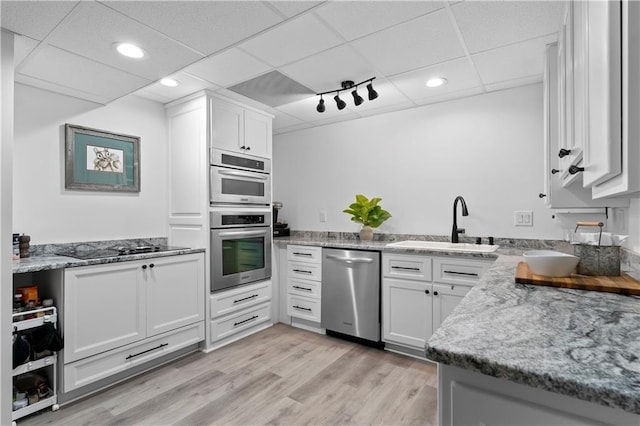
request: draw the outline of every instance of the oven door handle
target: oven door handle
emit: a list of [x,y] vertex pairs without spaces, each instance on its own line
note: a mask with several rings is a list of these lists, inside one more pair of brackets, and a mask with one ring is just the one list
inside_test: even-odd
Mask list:
[[228,231],[220,232],[217,234],[221,237],[226,237],[245,236],[268,235],[269,233],[269,228],[268,228],[264,230],[250,231]]
[[259,174],[249,173],[240,171],[230,170],[219,170],[218,173],[222,175],[227,175],[250,178],[257,180],[267,180],[268,178],[267,176],[263,176]]

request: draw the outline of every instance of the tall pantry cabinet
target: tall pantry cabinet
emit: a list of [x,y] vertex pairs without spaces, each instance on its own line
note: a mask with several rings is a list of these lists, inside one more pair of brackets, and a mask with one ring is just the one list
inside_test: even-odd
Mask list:
[[[209,202],[209,175],[210,153],[213,147],[232,153],[246,154],[266,158],[271,158],[272,130],[273,116],[264,112],[206,91],[203,91],[167,104],[166,108],[169,142],[168,195],[168,231],[169,243],[174,246],[197,247],[205,247],[206,282],[205,286],[209,294],[211,276],[210,253],[210,236],[209,213],[212,209]],[[212,316],[211,299],[207,293],[206,317],[215,320]],[[211,336],[211,329],[216,321],[207,321],[207,336]],[[207,349],[213,348],[212,342],[207,338]],[[216,296],[225,297],[223,293],[215,293]]]

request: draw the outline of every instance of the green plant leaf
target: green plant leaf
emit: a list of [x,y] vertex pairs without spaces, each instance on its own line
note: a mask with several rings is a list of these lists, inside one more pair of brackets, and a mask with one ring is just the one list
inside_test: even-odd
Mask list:
[[355,195],[356,201],[348,206],[350,207],[342,211],[352,216],[351,221],[375,228],[379,227],[380,225],[391,217],[390,213],[379,206],[379,202],[383,199],[375,197],[370,200],[365,196],[361,194]]

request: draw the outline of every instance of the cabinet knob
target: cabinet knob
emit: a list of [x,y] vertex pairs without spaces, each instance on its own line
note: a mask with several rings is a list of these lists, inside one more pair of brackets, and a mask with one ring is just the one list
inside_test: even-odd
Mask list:
[[245,150],[247,148],[245,146],[241,146],[240,148],[241,150]]
[[425,290],[425,294],[429,294],[431,292],[429,290]]
[[435,291],[433,292],[434,296],[437,296],[439,294],[437,293],[439,292]]
[[155,265],[153,263],[149,265],[150,268],[154,268]]
[[570,166],[569,170],[568,170],[571,175],[574,175],[580,172],[584,172],[585,168],[583,167],[579,167],[577,166],[574,165]]
[[539,198],[545,198],[547,195],[548,194],[540,193],[538,195]]
[[560,170],[559,169],[555,169],[555,168],[551,170],[551,173],[555,175],[556,174],[560,172]]
[[560,149],[558,154],[559,158],[562,158],[570,154],[571,152],[571,150],[568,150],[563,148],[561,149]]
[[142,269],[147,269],[147,265],[142,265]]
[[248,152],[250,150],[250,146],[246,146],[245,150],[246,149]]

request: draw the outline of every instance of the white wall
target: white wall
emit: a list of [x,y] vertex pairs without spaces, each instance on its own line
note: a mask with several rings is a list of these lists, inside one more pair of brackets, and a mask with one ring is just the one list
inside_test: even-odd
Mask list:
[[[560,224],[553,220],[550,212],[538,197],[543,187],[543,109],[542,84],[536,84],[523,87],[280,135],[274,136],[274,199],[285,203],[280,215],[296,230],[358,231],[360,227],[341,211],[350,204],[356,193],[382,197],[381,205],[394,216],[379,228],[377,232],[443,235],[450,235],[452,223],[452,205],[456,195],[463,195],[471,215],[458,220],[459,227],[465,227],[469,236],[561,239],[563,234]],[[534,227],[514,227],[514,210],[531,210],[534,214]],[[321,209],[327,211],[327,222],[321,223],[319,219]]]
[[630,206],[628,210],[628,231],[629,239],[624,246],[636,253],[640,253],[640,199],[631,199]]
[[[103,106],[23,85],[15,84],[15,127],[13,205],[13,231],[32,235],[31,244],[55,243],[141,237],[166,236],[167,200],[167,140],[164,108],[161,104],[133,96],[124,98]],[[64,148],[64,123],[74,124],[141,137],[140,150],[141,192],[133,194],[65,190]]]

